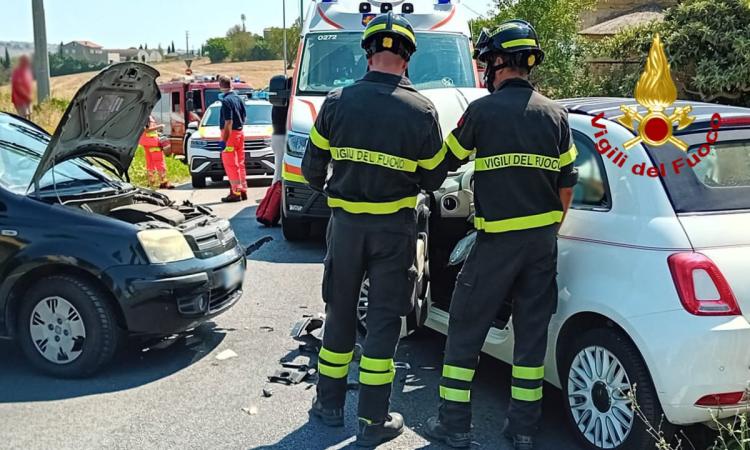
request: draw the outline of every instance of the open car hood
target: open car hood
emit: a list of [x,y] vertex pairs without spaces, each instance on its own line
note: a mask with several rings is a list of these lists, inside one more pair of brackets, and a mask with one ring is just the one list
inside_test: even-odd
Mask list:
[[126,62],[112,65],[103,70],[79,89],[68,107],[51,139],[32,179],[31,185],[36,187],[39,181],[54,165],[67,160],[80,157],[97,157],[107,161],[122,176],[126,175],[134,156],[136,147],[153,108],[161,96],[156,81],[159,71],[145,64],[134,62]]

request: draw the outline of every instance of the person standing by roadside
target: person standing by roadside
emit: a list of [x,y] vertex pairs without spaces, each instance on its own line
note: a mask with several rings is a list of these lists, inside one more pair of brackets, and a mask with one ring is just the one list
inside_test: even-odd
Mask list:
[[245,102],[231,89],[231,81],[229,77],[222,75],[219,79],[219,86],[223,96],[221,100],[220,119],[219,123],[222,128],[222,142],[220,146],[222,150],[222,162],[230,184],[230,192],[227,197],[222,198],[222,202],[238,202],[247,199],[247,180],[245,162],[244,139],[244,126],[246,118]]
[[565,109],[535,91],[528,79],[531,70],[543,61],[544,55],[533,27],[525,21],[513,20],[504,23],[493,33],[481,32],[474,56],[487,65],[485,76],[486,85],[492,94],[469,105],[457,128],[447,137],[446,144],[450,151],[447,160],[456,168],[475,153],[474,197],[476,210],[475,226],[478,231],[477,240],[458,278],[450,307],[449,329],[439,393],[440,399],[439,415],[427,420],[426,435],[456,448],[471,447],[471,385],[486,336],[506,298],[511,297],[514,340],[511,397],[504,433],[517,450],[532,450],[534,435],[541,419],[542,391],[549,322],[557,307],[557,231],[570,205],[577,176],[574,164],[577,154]]
[[13,71],[11,76],[12,100],[18,115],[30,121],[31,116],[33,96],[33,77],[30,60],[27,55],[21,55],[18,61],[18,65]]
[[[435,106],[419,94],[405,75],[409,61],[417,46],[415,34],[407,19],[389,12],[373,19],[365,29],[361,44],[367,55],[369,72],[353,85],[332,91],[322,106],[310,135],[310,140],[302,164],[303,175],[313,189],[325,190],[332,213],[327,235],[327,252],[324,263],[323,298],[326,304],[326,318],[323,343],[319,356],[317,395],[310,412],[328,426],[343,426],[348,371],[356,339],[356,312],[361,284],[366,272],[370,282],[367,324],[368,330],[359,366],[358,447],[373,447],[398,436],[404,429],[403,416],[389,411],[389,402],[395,371],[393,358],[401,330],[401,318],[412,310],[411,296],[416,278],[414,263],[416,251],[416,205],[420,189],[434,190],[440,187],[447,174],[444,158],[446,153]],[[333,171],[328,178],[329,162]]]
[[164,148],[166,140],[160,139],[159,132],[165,127],[157,124],[153,116],[149,116],[149,121],[139,141],[138,148],[144,152],[147,175],[150,188],[172,189],[175,187],[167,180],[167,171],[164,153]]
[[[271,143],[274,156],[275,169],[272,184],[281,180],[283,167],[283,161],[286,142],[286,128],[288,115],[289,105],[285,106],[278,106],[274,105],[272,108],[272,119],[273,131]],[[292,78],[288,77],[286,83],[286,88],[291,90]]]

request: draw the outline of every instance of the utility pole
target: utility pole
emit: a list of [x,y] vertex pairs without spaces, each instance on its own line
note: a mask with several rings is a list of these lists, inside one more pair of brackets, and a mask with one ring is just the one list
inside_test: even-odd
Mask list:
[[288,60],[287,45],[287,38],[286,15],[286,0],[282,0],[283,16],[283,25],[282,29],[283,33],[283,49],[284,71],[284,75],[287,75]]
[[300,27],[302,27],[304,23],[304,0],[300,0],[300,9],[299,7],[300,13]]
[[34,30],[34,70],[37,83],[37,100],[39,104],[50,97],[49,63],[47,47],[46,30],[44,7],[43,0],[32,0],[33,32]]
[[185,32],[186,47],[185,45],[186,54],[186,58],[188,56],[189,52],[189,32],[187,29]]

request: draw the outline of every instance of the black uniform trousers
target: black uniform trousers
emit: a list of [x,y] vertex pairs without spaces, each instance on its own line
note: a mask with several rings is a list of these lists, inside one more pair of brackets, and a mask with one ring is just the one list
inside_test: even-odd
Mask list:
[[510,297],[513,303],[512,314],[514,345],[511,397],[508,416],[511,432],[515,434],[532,435],[536,429],[541,418],[542,389],[549,322],[557,307],[556,267],[557,263],[557,225],[542,228],[494,234],[480,231],[475,245],[458,277],[450,309],[449,329],[440,392],[440,422],[452,432],[469,432],[471,427],[471,384],[482,347],[491,326],[505,300]]
[[414,209],[405,209],[390,215],[351,214],[334,208],[327,235],[328,248],[324,263],[323,297],[326,304],[326,317],[323,344],[319,357],[319,379],[317,387],[318,399],[326,409],[341,408],[345,402],[348,368],[351,361],[356,337],[356,313],[361,285],[365,274],[370,278],[367,320],[367,333],[360,362],[358,416],[374,423],[383,421],[388,414],[392,382],[395,376],[393,358],[401,330],[401,317],[410,312],[416,272],[414,266],[416,239],[416,215]]

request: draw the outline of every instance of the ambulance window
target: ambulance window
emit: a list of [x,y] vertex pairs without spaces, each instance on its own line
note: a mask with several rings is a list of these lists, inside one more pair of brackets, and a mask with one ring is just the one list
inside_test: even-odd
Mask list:
[[181,100],[180,92],[176,91],[171,94],[172,96],[172,112],[177,113],[179,113],[181,110],[180,106]]
[[579,153],[575,162],[575,165],[578,171],[578,183],[574,188],[573,203],[573,207],[577,209],[605,210],[609,210],[611,205],[607,180],[603,162],[599,153],[595,151],[593,142],[582,134],[574,131],[573,138]]

